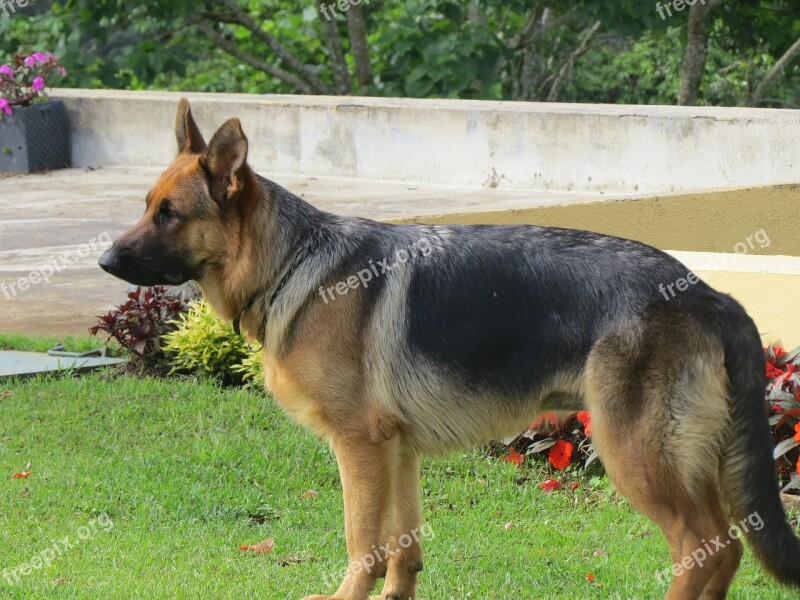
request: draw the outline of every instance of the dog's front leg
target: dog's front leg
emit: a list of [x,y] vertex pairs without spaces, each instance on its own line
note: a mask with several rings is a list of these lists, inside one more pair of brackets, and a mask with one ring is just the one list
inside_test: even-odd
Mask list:
[[349,562],[344,580],[334,596],[310,596],[303,600],[367,600],[379,574],[385,572],[388,558],[385,553],[389,552],[381,538],[381,528],[384,515],[388,507],[390,482],[392,470],[392,457],[396,452],[395,441],[375,442],[365,437],[354,435],[333,438],[332,445],[339,468],[343,488],[346,540]]

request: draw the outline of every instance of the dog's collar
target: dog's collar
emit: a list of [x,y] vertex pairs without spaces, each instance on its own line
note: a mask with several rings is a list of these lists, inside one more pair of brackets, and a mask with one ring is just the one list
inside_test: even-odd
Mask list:
[[[295,260],[290,268],[282,277],[271,296],[266,309],[267,316],[279,294],[288,282],[291,277],[303,261],[305,257],[306,252],[297,253]],[[256,301],[265,293],[266,289],[260,289],[251,296],[239,314],[233,321],[233,330],[237,335],[241,335],[241,330],[240,326],[242,318],[247,311],[252,308]],[[267,317],[265,316],[258,329],[256,337],[262,344],[266,329],[266,323]]]

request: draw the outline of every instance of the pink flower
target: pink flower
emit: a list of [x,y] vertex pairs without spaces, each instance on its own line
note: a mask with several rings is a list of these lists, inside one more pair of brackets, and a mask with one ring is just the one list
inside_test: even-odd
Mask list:
[[45,88],[45,80],[40,76],[34,79],[32,83],[31,88],[33,91],[39,91]]
[[67,72],[65,68],[63,66],[59,65],[57,68],[57,69],[61,76],[66,76]]
[[14,76],[14,70],[8,65],[5,64],[0,66],[0,75],[3,75],[13,79]]
[[24,65],[28,67],[33,67],[37,64],[50,62],[49,61],[48,57],[43,54],[39,52],[35,52],[28,57],[24,60]]
[[8,100],[4,98],[0,98],[0,110],[4,111],[7,115],[11,115],[13,111],[12,110],[11,108]]

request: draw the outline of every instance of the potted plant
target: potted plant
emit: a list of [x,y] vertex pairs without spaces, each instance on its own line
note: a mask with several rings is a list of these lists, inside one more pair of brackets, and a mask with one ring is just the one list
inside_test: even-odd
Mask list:
[[71,150],[66,109],[62,100],[50,100],[44,92],[50,78],[56,74],[65,75],[66,71],[59,63],[57,58],[50,53],[36,52],[28,56],[16,53],[11,64],[0,64],[0,172],[29,172],[69,167]]

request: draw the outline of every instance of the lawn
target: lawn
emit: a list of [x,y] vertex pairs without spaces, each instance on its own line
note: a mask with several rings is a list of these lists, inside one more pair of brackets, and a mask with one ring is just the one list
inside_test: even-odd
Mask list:
[[[292,423],[268,397],[251,391],[218,388],[206,381],[145,379],[101,373],[80,377],[53,377],[0,384],[0,596],[11,598],[293,598],[334,591],[325,581],[346,566],[341,499],[335,463],[326,447]],[[519,469],[477,450],[424,461],[424,516],[434,535],[425,541],[426,559],[418,596],[425,599],[596,598],[659,598],[666,591],[653,574],[670,566],[667,547],[657,529],[613,493],[604,478],[580,477],[580,472],[558,473],[567,486],[547,495],[536,484],[555,474],[542,464],[528,462]],[[761,572],[748,551],[731,597],[772,599],[792,597]],[[273,552],[258,555],[239,548],[274,537]],[[26,470],[31,474],[22,480],[11,476]],[[27,575],[18,570],[25,563],[32,565]],[[580,482],[580,488],[569,490],[569,482]],[[39,565],[42,555],[52,560]]]

